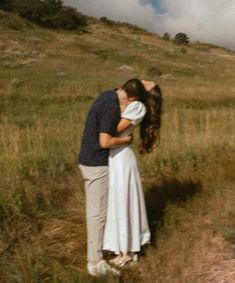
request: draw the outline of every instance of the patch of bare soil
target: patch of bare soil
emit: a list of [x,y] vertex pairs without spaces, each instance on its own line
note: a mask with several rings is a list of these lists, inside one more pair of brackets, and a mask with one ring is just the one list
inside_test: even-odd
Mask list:
[[214,283],[235,283],[235,267],[234,248],[231,244],[224,240],[224,238],[218,236],[211,239],[211,245],[200,254],[197,255],[197,260],[194,261],[194,264],[189,267],[185,270],[185,278],[187,278],[186,282],[205,283],[213,282]]

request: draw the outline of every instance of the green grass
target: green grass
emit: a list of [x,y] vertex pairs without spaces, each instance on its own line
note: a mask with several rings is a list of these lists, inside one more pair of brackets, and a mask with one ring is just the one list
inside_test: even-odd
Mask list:
[[[167,283],[196,282],[196,276],[205,276],[199,273],[192,277],[192,271],[202,250],[209,250],[213,238],[220,234],[228,242],[233,243],[234,209],[234,120],[234,54],[218,48],[191,45],[186,52],[176,45],[144,32],[132,33],[132,28],[125,25],[115,26],[115,35],[110,27],[95,22],[87,34],[79,35],[75,33],[50,31],[33,26],[24,26],[20,33],[1,26],[0,44],[4,41],[3,53],[7,55],[8,49],[21,50],[38,50],[39,55],[35,55],[35,63],[30,67],[23,67],[18,57],[9,57],[12,63],[18,63],[17,67],[5,67],[5,57],[0,56],[0,185],[1,189],[0,204],[0,282],[138,282],[155,281]],[[103,90],[118,87],[130,77],[151,78],[161,85],[164,97],[164,109],[160,148],[148,156],[139,156],[137,151],[138,137],[137,131],[133,145],[143,180],[153,244],[143,251],[138,266],[126,268],[120,279],[108,277],[93,279],[86,274],[86,252],[85,209],[83,183],[76,163],[83,129],[88,110],[95,97]],[[133,67],[133,71],[120,71],[119,67],[124,64]]]

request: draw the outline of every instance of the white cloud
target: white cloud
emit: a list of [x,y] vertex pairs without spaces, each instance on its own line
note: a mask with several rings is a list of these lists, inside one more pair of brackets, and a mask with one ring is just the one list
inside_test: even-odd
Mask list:
[[[135,24],[157,33],[161,35],[165,32],[169,32],[173,36],[179,32],[185,32],[192,41],[197,40],[204,42],[208,42],[229,48],[235,50],[235,38],[234,34],[235,22],[235,0],[158,0],[154,0],[150,1],[146,0],[75,0],[64,0],[64,4],[76,7],[80,11],[88,15],[99,17],[105,16],[111,19]],[[158,14],[153,5],[154,1],[160,3],[165,12],[164,14]]]
[[231,0],[189,0],[168,0],[161,0],[162,5],[167,12],[161,19],[160,29],[161,31],[165,30],[173,34],[174,34],[180,31],[184,32],[193,40],[198,40],[204,42],[208,42],[230,48],[235,50],[235,38],[234,34],[235,20],[235,1]]

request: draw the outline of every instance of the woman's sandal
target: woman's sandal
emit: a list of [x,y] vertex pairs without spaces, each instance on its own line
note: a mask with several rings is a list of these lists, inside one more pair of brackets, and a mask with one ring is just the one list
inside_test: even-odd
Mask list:
[[121,257],[118,263],[119,266],[123,266],[128,262],[132,260],[132,259],[133,258],[128,255]]
[[119,265],[119,262],[122,256],[120,254],[118,255],[114,258],[109,260],[109,262],[110,264]]
[[117,266],[121,266],[120,267],[125,265],[128,262],[134,259],[128,255],[124,256],[119,255],[117,256],[113,259],[109,260],[109,263],[113,264]]

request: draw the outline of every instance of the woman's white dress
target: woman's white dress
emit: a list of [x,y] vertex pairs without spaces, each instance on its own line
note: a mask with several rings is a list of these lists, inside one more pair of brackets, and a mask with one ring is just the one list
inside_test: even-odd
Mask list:
[[[125,254],[129,251],[136,252],[140,251],[142,245],[147,244],[150,240],[150,234],[147,217],[144,196],[139,171],[134,153],[130,146],[125,145],[120,147],[111,149],[109,155],[109,191],[107,217],[104,235],[103,249],[115,252],[117,255],[121,252]],[[144,104],[138,101],[135,101],[129,104],[120,117],[132,120],[132,125],[120,134],[124,136],[130,135],[133,131],[135,126],[141,122],[146,112]]]

